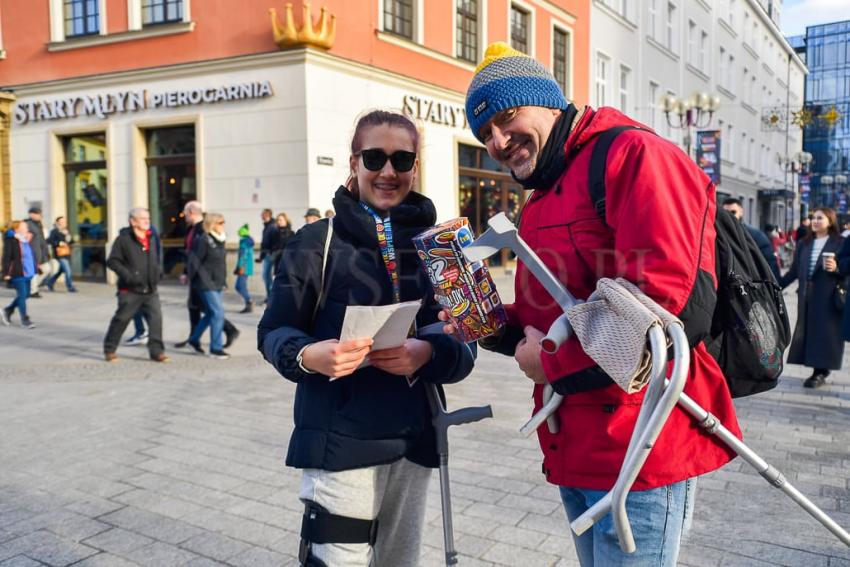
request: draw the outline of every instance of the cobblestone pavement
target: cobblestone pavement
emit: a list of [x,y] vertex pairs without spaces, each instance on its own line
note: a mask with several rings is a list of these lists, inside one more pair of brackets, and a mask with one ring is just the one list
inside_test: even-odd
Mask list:
[[[36,331],[0,327],[0,566],[71,565],[83,566],[180,565],[295,566],[301,508],[297,499],[298,473],[282,466],[291,424],[293,388],[260,359],[253,346],[257,314],[239,316],[236,298],[229,293],[228,315],[244,332],[227,362],[172,351],[170,365],[150,363],[143,347],[121,347],[119,363],[107,364],[101,360],[101,340],[115,303],[109,286],[83,283],[76,297],[60,291],[29,303]],[[543,482],[536,440],[521,438],[516,429],[528,417],[530,388],[512,361],[484,352],[472,377],[448,389],[450,407],[491,403],[496,418],[453,429],[451,465],[455,529],[461,565],[577,566],[557,490]],[[850,551],[788,499],[767,484],[744,463],[739,460],[700,480],[694,527],[682,552],[681,565],[850,567]],[[850,528],[850,373],[837,373],[821,391],[800,388],[807,369],[791,366],[778,389],[737,403],[748,443],[840,523]],[[422,565],[442,565],[442,534],[437,477],[431,485]],[[183,339],[188,329],[182,288],[166,287],[163,291],[167,344]],[[0,299],[5,304],[12,295],[3,288]],[[499,287],[510,296],[506,278]]]

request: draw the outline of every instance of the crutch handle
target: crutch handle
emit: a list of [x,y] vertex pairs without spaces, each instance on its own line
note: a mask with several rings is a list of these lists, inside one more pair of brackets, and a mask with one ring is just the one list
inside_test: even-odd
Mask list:
[[560,347],[570,336],[572,332],[572,328],[566,313],[564,313],[556,319],[550,327],[546,336],[540,342],[542,350],[548,354],[554,354]]
[[555,393],[551,386],[547,384],[544,388],[543,396],[544,406],[536,413],[532,417],[526,424],[521,427],[519,431],[523,436],[527,437],[534,433],[543,422],[547,421],[550,432],[554,434],[558,432],[559,428],[559,424],[557,418],[554,414],[563,399],[562,395]]

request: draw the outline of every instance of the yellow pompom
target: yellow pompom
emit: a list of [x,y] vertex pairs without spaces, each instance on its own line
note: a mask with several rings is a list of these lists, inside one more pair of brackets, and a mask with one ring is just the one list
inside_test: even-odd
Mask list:
[[484,58],[479,64],[475,70],[475,74],[479,73],[484,68],[491,63],[501,58],[518,56],[525,57],[529,56],[513,48],[505,42],[496,42],[489,45],[485,52]]

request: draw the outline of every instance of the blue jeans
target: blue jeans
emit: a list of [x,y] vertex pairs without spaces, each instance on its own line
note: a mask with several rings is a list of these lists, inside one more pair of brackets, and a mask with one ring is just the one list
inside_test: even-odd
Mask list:
[[210,327],[211,338],[210,341],[210,351],[220,351],[223,347],[222,337],[224,324],[224,310],[222,300],[222,291],[201,290],[200,293],[204,306],[204,310],[203,315],[191,336],[190,341],[198,343],[206,328]]
[[59,270],[54,275],[50,277],[47,283],[48,287],[52,289],[55,284],[58,280],[60,276],[64,274],[66,288],[70,290],[74,289],[71,267],[70,263],[67,257],[62,257],[56,259],[59,264]]
[[267,255],[263,260],[263,266],[262,275],[266,293],[267,299],[270,295],[270,291],[272,286],[273,280],[273,276],[274,264],[273,259],[271,255]]
[[134,333],[133,338],[140,337],[145,334],[145,329],[143,317],[141,310],[140,310],[135,313],[133,318],[134,328]]
[[251,298],[247,284],[249,276],[245,275],[240,275],[236,277],[235,288],[237,292],[243,299],[247,303],[251,303]]
[[26,306],[26,301],[30,294],[31,281],[32,277],[15,277],[10,281],[16,292],[16,297],[6,308],[11,316],[16,307],[19,311],[22,322],[28,318]]
[[[692,517],[696,477],[688,480],[650,490],[630,492],[625,503],[637,550],[631,555],[621,551],[611,515],[607,515],[581,536],[572,535],[581,567],[676,567],[682,535],[689,530]],[[605,495],[607,491],[579,489],[561,486],[560,493],[569,521],[573,521]]]

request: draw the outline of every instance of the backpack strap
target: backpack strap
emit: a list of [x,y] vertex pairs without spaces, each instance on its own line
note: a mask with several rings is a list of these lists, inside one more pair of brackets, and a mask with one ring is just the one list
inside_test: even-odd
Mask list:
[[605,180],[608,152],[615,138],[622,132],[628,130],[642,130],[642,128],[630,125],[614,127],[597,134],[598,138],[593,148],[590,161],[589,174],[588,180],[590,197],[597,214],[604,223],[606,222],[606,189]]
[[314,322],[321,302],[323,298],[324,291],[325,275],[327,260],[331,241],[333,234],[333,217],[328,217],[328,227],[323,251],[320,287],[318,293],[311,320]]

